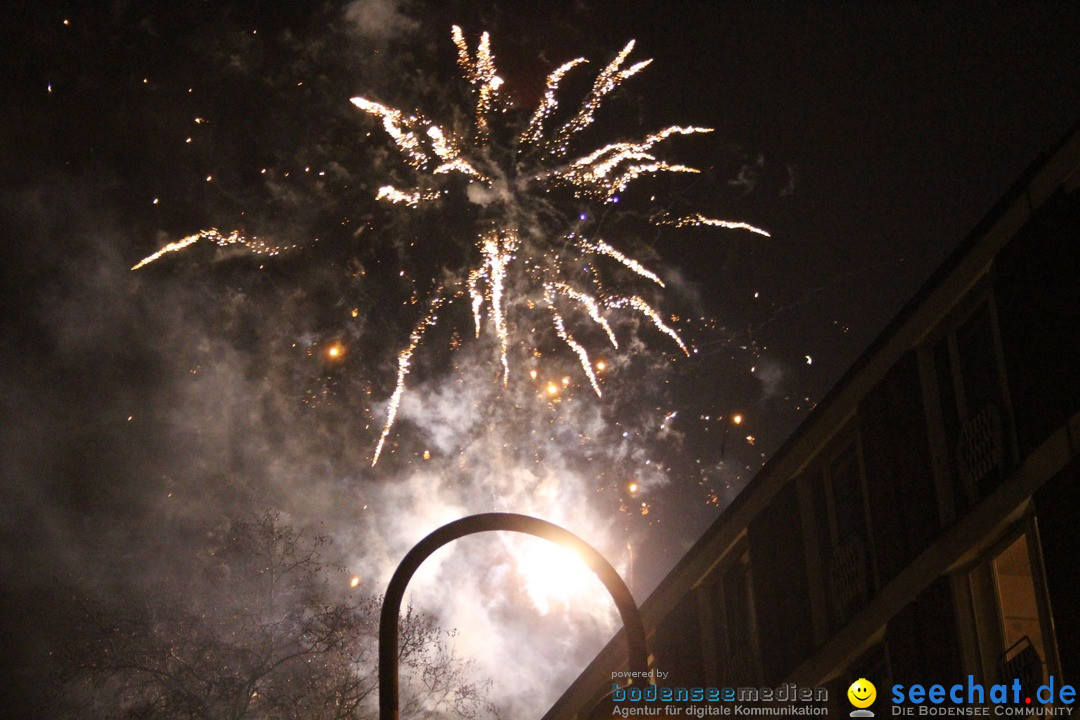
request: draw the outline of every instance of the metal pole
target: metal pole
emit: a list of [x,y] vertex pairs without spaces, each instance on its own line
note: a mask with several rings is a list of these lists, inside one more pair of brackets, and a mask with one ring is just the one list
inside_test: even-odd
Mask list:
[[486,513],[466,517],[449,523],[429,534],[408,552],[391,578],[381,609],[379,635],[379,694],[380,720],[399,720],[398,621],[405,590],[414,573],[431,554],[443,545],[470,534],[492,531],[510,531],[524,533],[545,539],[576,551],[605,586],[613,598],[622,619],[627,640],[630,671],[644,673],[648,671],[648,654],[645,635],[638,608],[624,582],[617,572],[598,551],[576,535],[552,523],[528,516],[510,513]]

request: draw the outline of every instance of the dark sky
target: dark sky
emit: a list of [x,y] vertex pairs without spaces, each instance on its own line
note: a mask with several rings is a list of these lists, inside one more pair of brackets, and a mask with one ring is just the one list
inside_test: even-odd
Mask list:
[[[2,275],[3,501],[0,506],[6,653],[31,657],[42,648],[42,601],[57,576],[110,571],[134,578],[175,524],[207,522],[250,506],[282,508],[297,525],[322,524],[376,590],[409,542],[460,514],[490,509],[544,513],[618,555],[640,600],[1016,177],[1080,119],[1080,5],[1073,3],[685,3],[558,3],[523,11],[513,4],[359,1],[351,3],[100,3],[92,10],[59,2],[5,7],[0,142],[0,271]],[[408,175],[379,125],[348,104],[354,94],[448,118],[462,97],[448,28],[460,23],[471,40],[489,29],[500,72],[524,109],[532,108],[552,67],[579,55],[592,59],[578,92],[630,37],[652,65],[610,98],[587,138],[610,143],[674,123],[712,126],[714,133],[673,143],[663,156],[703,169],[686,182],[658,183],[667,203],[766,227],[773,237],[701,229],[628,232],[625,246],[668,281],[659,305],[697,351],[683,360],[659,333],[642,328],[595,400],[565,350],[544,370],[572,375],[574,392],[559,408],[536,403],[527,390],[491,391],[497,360],[486,342],[470,343],[468,314],[448,320],[418,359],[387,460],[367,468],[393,384],[396,356],[417,317],[417,305],[461,254],[469,203],[411,220],[375,205],[374,190]],[[269,259],[199,247],[133,274],[129,266],[166,243],[210,226],[240,229],[299,250]],[[560,688],[592,654],[605,628],[589,619],[560,632],[594,642],[544,680]],[[452,607],[447,616],[467,627],[502,617],[516,638],[521,618],[487,604],[482,618]],[[636,211],[630,206],[606,228],[630,227]],[[323,351],[338,342],[345,359],[331,362]]]

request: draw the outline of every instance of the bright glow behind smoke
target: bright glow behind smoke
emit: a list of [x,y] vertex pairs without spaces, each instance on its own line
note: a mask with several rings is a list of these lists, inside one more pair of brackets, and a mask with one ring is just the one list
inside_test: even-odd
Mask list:
[[599,598],[602,606],[611,604],[611,600],[599,580],[578,554],[571,549],[533,538],[524,538],[519,542],[511,543],[511,548],[519,574],[523,577],[526,592],[537,610],[546,616],[556,603],[565,610],[572,601],[576,605],[587,604],[591,592],[594,601]]

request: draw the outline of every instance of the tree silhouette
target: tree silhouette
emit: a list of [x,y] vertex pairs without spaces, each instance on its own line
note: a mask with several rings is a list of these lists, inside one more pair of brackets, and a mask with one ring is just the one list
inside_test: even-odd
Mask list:
[[[345,591],[344,570],[323,558],[329,540],[300,534],[269,512],[250,520],[234,523],[163,580],[137,592],[114,592],[102,587],[72,595],[80,610],[60,655],[63,691],[56,697],[57,717],[184,720],[342,720],[377,716],[377,633],[380,598]],[[474,679],[473,664],[454,656],[451,633],[440,628],[432,617],[409,608],[401,622],[402,718],[476,718],[496,713],[486,698],[487,682]]]

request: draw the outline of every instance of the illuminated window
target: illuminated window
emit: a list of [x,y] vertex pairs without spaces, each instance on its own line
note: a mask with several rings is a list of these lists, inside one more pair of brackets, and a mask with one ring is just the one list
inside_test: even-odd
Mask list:
[[1029,530],[1014,536],[1010,536],[969,574],[969,584],[980,663],[987,681],[1009,683],[1018,678],[1026,691],[1031,692],[1046,679],[1048,673],[1048,617],[1039,573],[1034,570],[1038,562],[1033,532]]
[[1020,652],[1023,640],[1027,638],[1041,659],[1046,657],[1026,533],[1020,536],[992,561],[1004,644],[1007,649],[1013,648]]

